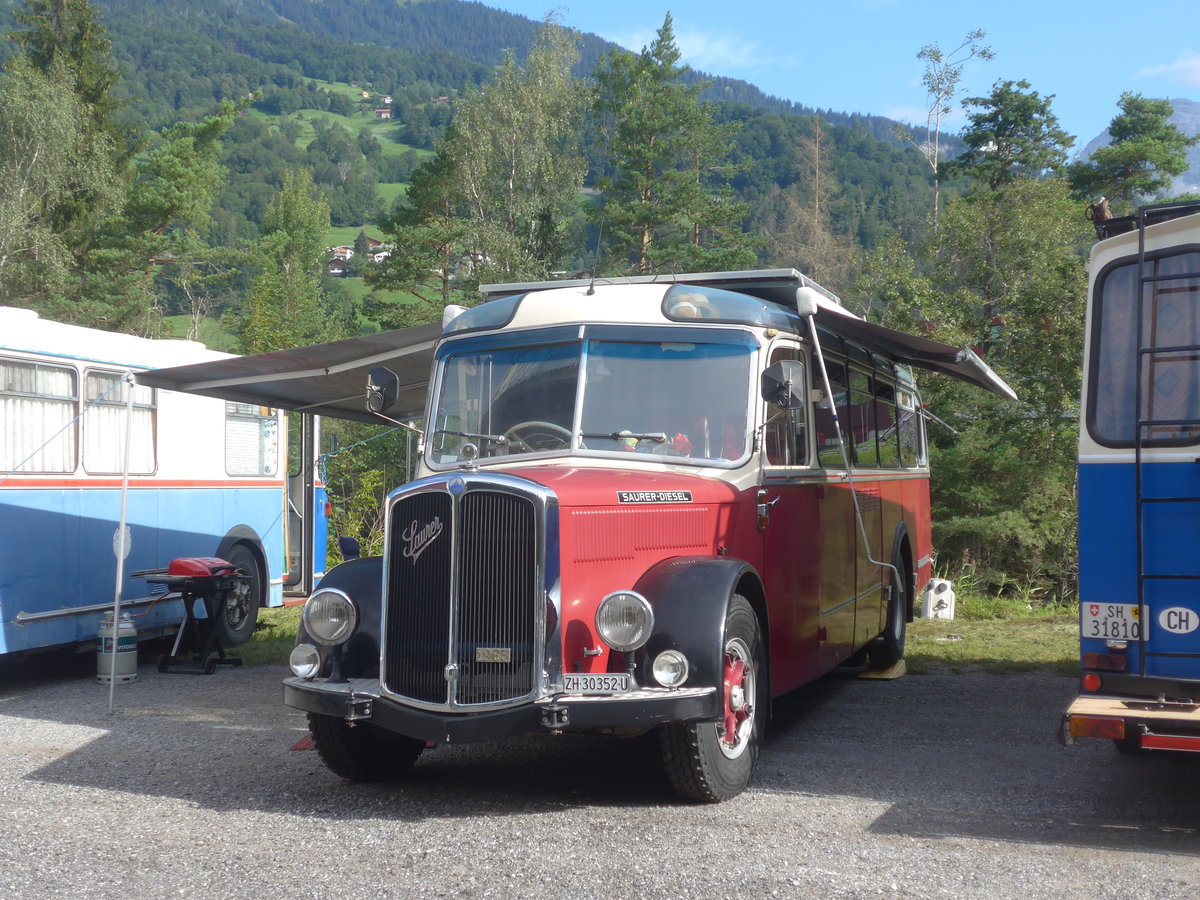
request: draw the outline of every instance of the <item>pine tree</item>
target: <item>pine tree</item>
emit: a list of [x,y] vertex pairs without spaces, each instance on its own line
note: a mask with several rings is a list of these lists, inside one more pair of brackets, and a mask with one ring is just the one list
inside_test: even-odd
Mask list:
[[598,92],[595,109],[607,147],[612,173],[597,180],[604,202],[594,213],[605,237],[613,269],[632,269],[640,273],[703,268],[735,268],[753,263],[751,244],[741,227],[746,211],[723,183],[730,171],[722,168],[731,153],[732,127],[715,124],[711,108],[698,100],[703,85],[686,85],[669,13],[654,42],[637,56],[621,50],[610,52],[597,73]]
[[1053,95],[1043,98],[1030,89],[1029,81],[997,81],[988,97],[965,98],[963,106],[976,108],[968,114],[969,123],[962,136],[968,150],[947,166],[947,175],[964,175],[994,190],[1021,177],[1042,177],[1058,173],[1066,163],[1068,152],[1075,140],[1060,127],[1049,105]]
[[1186,137],[1170,120],[1173,110],[1169,101],[1147,99],[1138,94],[1126,92],[1121,97],[1118,105],[1121,111],[1112,121],[1108,130],[1113,142],[1093,152],[1090,159],[1071,165],[1070,172],[1072,187],[1080,198],[1094,200],[1103,194],[1115,208],[1157,198],[1170,186],[1172,179],[1188,169],[1186,150],[1200,140],[1200,136]]

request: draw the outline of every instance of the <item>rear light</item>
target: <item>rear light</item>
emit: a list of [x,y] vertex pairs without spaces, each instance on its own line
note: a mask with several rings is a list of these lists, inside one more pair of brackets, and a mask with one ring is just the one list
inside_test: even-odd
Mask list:
[[1082,688],[1087,691],[1094,692],[1100,689],[1102,681],[1099,675],[1090,672],[1083,675],[1081,679]]
[[1072,715],[1069,720],[1069,733],[1074,738],[1104,738],[1116,740],[1125,739],[1125,724],[1123,719],[1106,717],[1078,716]]
[[1083,667],[1087,669],[1122,672],[1127,670],[1128,662],[1128,657],[1118,654],[1105,654],[1093,652],[1088,652],[1083,655]]

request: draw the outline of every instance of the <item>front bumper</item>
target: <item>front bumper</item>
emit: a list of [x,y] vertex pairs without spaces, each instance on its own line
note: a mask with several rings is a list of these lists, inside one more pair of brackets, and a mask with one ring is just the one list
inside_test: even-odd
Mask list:
[[721,711],[721,698],[716,688],[644,689],[614,696],[592,696],[560,695],[509,709],[451,714],[408,707],[380,695],[377,679],[353,679],[340,683],[289,677],[284,680],[284,702],[288,707],[352,721],[369,721],[386,730],[433,743],[461,743],[491,740],[549,730],[589,730],[690,721],[717,721]]
[[1084,695],[1076,698],[1063,714],[1060,733],[1060,741],[1069,745],[1079,739],[1092,737],[1113,739],[1133,749],[1168,750],[1200,752],[1200,706],[1184,703],[1161,702],[1145,699],[1099,695]]

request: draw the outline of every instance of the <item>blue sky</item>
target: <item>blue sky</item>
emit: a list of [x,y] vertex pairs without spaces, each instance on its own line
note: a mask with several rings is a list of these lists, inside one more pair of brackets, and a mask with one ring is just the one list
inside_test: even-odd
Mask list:
[[[565,25],[596,34],[636,51],[652,41],[668,10],[673,16],[676,39],[686,63],[711,74],[744,79],[770,94],[817,108],[876,114],[924,125],[926,101],[921,79],[925,64],[915,56],[922,46],[936,42],[945,53],[958,46],[970,30],[982,29],[995,56],[991,61],[972,61],[964,71],[961,96],[985,96],[997,80],[1026,80],[1042,97],[1053,93],[1052,108],[1064,129],[1076,137],[1076,151],[1108,126],[1123,90],[1150,97],[1200,99],[1200,0],[1039,0],[1009,0],[987,3],[956,0],[680,0],[670,4],[656,0],[484,0],[485,4],[539,20],[557,8]],[[956,118],[946,130],[957,131],[965,121],[956,102]]]

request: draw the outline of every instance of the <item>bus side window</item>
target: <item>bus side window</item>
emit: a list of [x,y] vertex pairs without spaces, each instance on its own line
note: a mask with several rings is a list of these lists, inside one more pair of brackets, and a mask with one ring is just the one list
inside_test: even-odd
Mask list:
[[[768,413],[764,431],[764,446],[768,463],[775,465],[805,465],[808,461],[808,406],[790,410],[783,410],[768,404]],[[805,364],[796,348],[785,347],[776,349],[771,356],[771,364],[783,360],[795,360]],[[807,372],[803,377],[807,383]]]
[[897,427],[899,435],[902,465],[909,468],[923,465],[925,460],[920,418],[915,395],[909,391],[902,388],[898,392],[898,403],[897,407],[898,419]]
[[275,409],[246,403],[226,401],[226,470],[229,475],[275,475],[279,466],[279,418]]
[[77,465],[77,429],[70,424],[78,412],[78,375],[73,368],[0,358],[0,472],[74,473]]
[[[131,385],[125,383],[123,373],[89,370],[85,374],[87,408],[82,422],[84,469],[91,474],[118,474],[123,472],[125,464],[126,406]],[[130,429],[129,472],[133,474],[152,474],[156,471],[155,418],[156,398],[154,389],[134,383],[131,410],[132,421]]]
[[850,378],[850,415],[844,425],[849,440],[853,443],[855,460],[860,467],[879,467],[879,458],[876,437],[877,429],[874,396],[872,389],[872,379],[870,375],[853,369]]
[[875,409],[880,467],[895,468],[900,466],[900,453],[896,403],[896,391],[893,385],[878,377],[875,381]]
[[833,468],[844,468],[844,463],[832,414],[832,404],[836,402],[843,437],[847,444],[847,450],[853,455],[852,434],[850,428],[849,392],[845,364],[831,360],[826,356],[826,369],[833,397],[824,397],[814,410],[814,427],[819,463],[823,466]]

